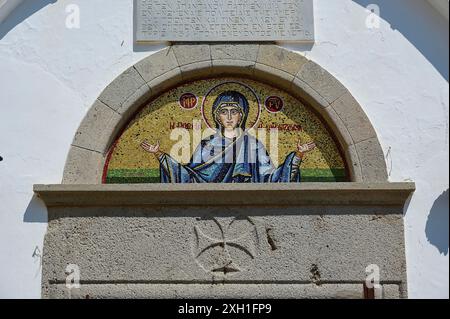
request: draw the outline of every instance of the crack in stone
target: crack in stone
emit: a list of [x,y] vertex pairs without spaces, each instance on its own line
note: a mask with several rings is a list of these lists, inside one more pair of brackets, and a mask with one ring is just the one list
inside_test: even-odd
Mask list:
[[312,264],[310,270],[311,275],[310,277],[312,282],[318,286],[322,285],[321,284],[321,274],[320,272],[317,264]]
[[266,231],[267,236],[267,240],[270,246],[272,251],[274,251],[278,249],[275,242],[273,238],[273,232],[272,228],[267,228]]

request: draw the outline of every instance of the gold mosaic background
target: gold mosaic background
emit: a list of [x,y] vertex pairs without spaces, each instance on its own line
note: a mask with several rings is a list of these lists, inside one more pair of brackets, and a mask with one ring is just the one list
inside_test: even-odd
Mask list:
[[[268,127],[281,125],[285,127],[301,127],[301,131],[279,130],[278,159],[274,158],[270,151],[269,140],[269,133],[266,140],[259,139],[265,145],[273,160],[281,164],[289,153],[296,150],[296,144],[300,138],[303,143],[314,141],[317,146],[315,150],[307,154],[302,163],[301,167],[302,181],[315,182],[324,182],[347,181],[347,176],[344,161],[333,139],[317,116],[298,100],[285,92],[261,83],[246,79],[224,78],[217,78],[197,81],[180,86],[163,94],[143,108],[129,124],[111,151],[105,170],[104,183],[142,183],[159,182],[159,163],[155,157],[141,149],[140,145],[145,139],[154,144],[160,140],[161,150],[169,153],[173,145],[179,141],[170,139],[170,135],[174,126],[193,124],[194,120],[201,121],[202,131],[208,128],[203,118],[201,111],[202,102],[206,94],[213,88],[222,83],[233,81],[242,83],[251,88],[257,95],[261,103],[261,112],[256,127]],[[282,111],[277,113],[271,113],[267,111],[264,105],[266,98],[272,96],[280,96],[284,102],[284,107]],[[193,109],[182,109],[179,103],[179,98],[185,93],[194,93],[198,98],[198,105]],[[252,119],[256,119],[257,109],[257,101],[249,95],[248,90],[243,94],[248,97],[250,105],[250,113],[247,125],[252,124]],[[231,88],[243,92],[242,86],[230,83],[213,91],[208,100],[213,101],[218,94]],[[197,145],[193,145],[190,150],[195,150]],[[255,135],[255,131],[251,129],[250,134]],[[192,138],[193,130],[189,129]],[[204,103],[210,105],[212,102]]]

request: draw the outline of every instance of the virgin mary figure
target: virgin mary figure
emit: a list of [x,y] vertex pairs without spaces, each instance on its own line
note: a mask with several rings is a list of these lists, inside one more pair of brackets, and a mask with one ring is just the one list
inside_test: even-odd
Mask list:
[[212,115],[216,128],[216,133],[203,140],[197,147],[189,163],[184,165],[178,162],[168,154],[160,150],[159,142],[154,144],[144,141],[140,146],[146,151],[156,156],[160,164],[160,175],[161,183],[285,183],[301,181],[300,166],[305,154],[313,150],[316,146],[313,142],[304,144],[299,141],[294,151],[287,155],[283,163],[278,167],[274,166],[268,153],[262,143],[257,138],[247,133],[245,127],[249,111],[249,103],[244,95],[236,91],[227,91],[220,94],[215,100],[212,107]]

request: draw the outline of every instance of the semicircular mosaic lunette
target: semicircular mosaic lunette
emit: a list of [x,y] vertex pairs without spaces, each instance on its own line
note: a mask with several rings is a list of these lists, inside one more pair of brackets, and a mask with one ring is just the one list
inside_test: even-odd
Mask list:
[[164,93],[143,107],[130,122],[109,152],[104,169],[103,183],[280,183],[303,182],[341,182],[349,179],[344,159],[332,136],[323,123],[313,111],[300,101],[282,90],[255,81],[230,77],[199,80],[179,86]]

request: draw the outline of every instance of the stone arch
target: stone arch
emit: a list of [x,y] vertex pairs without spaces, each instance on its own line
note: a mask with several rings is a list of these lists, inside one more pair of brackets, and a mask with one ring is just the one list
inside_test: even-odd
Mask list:
[[228,75],[248,77],[280,88],[305,102],[321,116],[335,136],[347,162],[351,182],[386,182],[388,178],[383,152],[374,129],[362,108],[347,89],[334,77],[316,63],[299,54],[275,45],[243,44],[181,44],[167,47],[138,62],[120,75],[102,92],[86,115],[75,135],[64,169],[63,184],[100,184],[105,159],[109,149],[126,123],[144,103],[171,88],[185,82],[207,77]]

